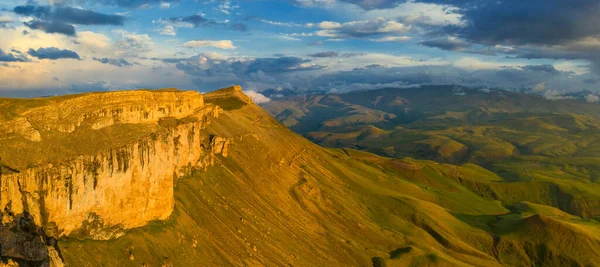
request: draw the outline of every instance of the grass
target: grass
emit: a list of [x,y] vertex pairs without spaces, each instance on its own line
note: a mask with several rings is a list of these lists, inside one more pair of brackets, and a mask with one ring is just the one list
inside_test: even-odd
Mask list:
[[[599,261],[600,224],[593,219],[600,196],[594,177],[598,163],[595,158],[529,153],[506,155],[511,149],[529,146],[534,152],[537,145],[528,141],[515,142],[518,136],[532,136],[509,126],[475,125],[484,123],[467,110],[451,112],[463,112],[471,124],[444,128],[438,125],[431,130],[415,127],[434,126],[422,120],[413,122],[418,125],[386,128],[358,127],[344,138],[355,139],[357,149],[320,147],[280,124],[261,108],[239,97],[237,89],[232,88],[207,97],[207,103],[223,103],[226,111],[201,133],[206,136],[215,135],[233,139],[227,157],[217,156],[214,165],[205,171],[198,170],[179,180],[175,188],[175,209],[169,219],[129,231],[122,237],[107,242],[66,238],[58,243],[65,261],[71,266],[163,266],[186,266],[199,263],[212,266],[371,266],[375,264],[391,266],[537,266],[593,265]],[[95,133],[83,132],[56,138],[62,142],[74,136],[91,143],[103,144],[135,129],[113,127]],[[407,95],[395,96],[393,89],[383,92],[376,106],[391,112],[418,100],[426,101],[426,95],[419,93],[411,100]],[[340,110],[348,100],[363,105],[375,105],[356,95],[325,99],[315,98],[301,105],[323,105],[330,101]],[[423,159],[436,153],[449,153],[459,148],[458,144],[469,147],[469,154],[457,164],[445,163],[434,157]],[[418,157],[405,157],[415,151],[410,145],[424,140],[431,154]],[[394,146],[396,158],[373,154],[369,150],[382,149],[376,145]],[[476,112],[495,119],[499,116],[487,114],[493,108],[507,114],[506,107],[493,104],[486,110]],[[586,124],[583,119],[571,120],[562,118],[551,122]],[[459,121],[462,113],[433,112],[432,116],[445,114]],[[183,120],[166,119],[159,123],[168,126],[187,122]],[[593,134],[579,131],[577,135],[594,140]],[[516,106],[516,100],[506,100],[508,107]],[[529,109],[545,108],[534,103]],[[65,155],[76,154],[82,151],[66,151]],[[330,135],[344,134],[341,128]],[[577,130],[582,127],[560,127]],[[541,132],[539,138],[551,133]]]

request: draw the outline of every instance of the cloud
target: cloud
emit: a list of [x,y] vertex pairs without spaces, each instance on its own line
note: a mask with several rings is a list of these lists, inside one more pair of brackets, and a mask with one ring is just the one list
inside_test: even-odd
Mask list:
[[585,96],[585,100],[590,103],[598,103],[600,101],[600,97],[597,95],[589,94]]
[[329,5],[335,3],[335,0],[291,0],[292,3],[299,6],[308,7],[316,7],[325,5]]
[[159,24],[163,27],[155,30],[157,32],[162,35],[176,36],[178,28],[196,28],[201,26],[206,27],[218,26],[221,27],[236,31],[245,32],[249,30],[248,25],[240,22],[231,22],[227,21],[223,22],[218,22],[214,20],[206,18],[203,13],[193,14],[194,15],[184,16],[170,17],[165,19],[161,19],[153,21],[154,24]]
[[231,3],[231,0],[225,0],[221,2],[216,9],[217,10],[222,13],[227,15],[231,15],[231,13],[235,10],[240,8],[239,5],[235,5]]
[[193,57],[184,59],[168,59],[169,62],[173,62],[177,68],[189,76],[192,77],[197,87],[207,90],[227,86],[231,84],[241,84],[248,90],[260,91],[268,88],[280,86],[287,88],[291,86],[288,82],[287,76],[292,75],[319,70],[325,67],[315,64],[310,60],[294,57],[281,57],[265,58],[243,57],[228,57],[215,53],[203,53]]
[[197,27],[201,25],[213,25],[217,23],[213,20],[210,20],[204,17],[203,15],[199,14],[193,14],[195,15],[186,16],[172,17],[168,18],[168,20],[174,23],[182,23],[191,25],[191,27]]
[[427,47],[436,48],[443,50],[463,53],[478,54],[485,55],[494,56],[500,53],[513,53],[514,51],[510,48],[498,45],[491,47],[481,46],[477,46],[464,40],[454,37],[450,36],[450,37],[428,40],[419,42],[419,44]]
[[307,56],[317,58],[347,58],[364,55],[363,53],[344,53],[340,54],[334,51],[328,51],[324,52],[320,52],[312,54],[308,54]]
[[48,6],[24,5],[13,8],[14,13],[19,15],[36,18],[37,19],[23,24],[31,29],[40,30],[49,33],[54,33],[63,34],[69,36],[76,36],[76,28],[71,24],[82,25],[115,25],[119,26],[124,25],[125,17],[120,15],[112,15],[104,14],[89,10],[60,5],[56,6]]
[[129,67],[133,66],[133,64],[124,59],[120,59],[104,58],[93,58],[93,60],[106,64],[112,65],[118,67]]
[[492,47],[500,45],[511,47],[511,51],[503,51],[507,54],[521,58],[578,59],[584,59],[593,63],[593,71],[600,74],[600,26],[600,2],[593,0],[579,0],[575,6],[572,2],[560,0],[499,1],[461,0],[416,0],[418,2],[453,6],[452,12],[458,14],[463,22],[458,25],[450,25],[430,30],[428,34],[442,36],[453,36],[471,43]]
[[322,30],[316,31],[316,35],[325,37],[338,38],[361,38],[387,34],[398,34],[408,32],[411,26],[407,26],[399,22],[392,20],[388,20],[380,17],[372,20],[354,21],[343,23],[324,21],[315,25]]
[[296,23],[290,22],[280,22],[263,19],[258,20],[264,23],[275,26],[288,27],[304,27],[307,25],[303,24]]
[[323,58],[329,58],[338,57],[339,55],[337,52],[333,51],[329,51],[325,52],[320,52],[312,54],[306,55],[310,57]]
[[574,98],[572,96],[568,96],[556,90],[548,90],[544,92],[543,97],[549,100],[559,100],[570,99]]
[[551,74],[558,74],[560,73],[554,66],[549,64],[544,64],[546,65],[530,65],[522,66],[521,69],[530,71],[539,72],[543,72]]
[[245,94],[252,98],[252,99],[256,104],[260,104],[269,102],[271,99],[258,92],[251,90],[247,91],[244,91]]
[[591,62],[590,70],[600,75],[600,26],[600,3],[596,0],[579,0],[576,5],[569,1],[560,0],[498,1],[464,0],[338,0],[360,7],[367,18],[374,16],[394,18],[399,22],[412,26],[414,31],[427,37],[436,39],[425,41],[421,44],[449,51],[490,55],[504,54],[513,57],[529,59],[549,59],[586,60]]
[[170,24],[165,24],[160,28],[156,29],[155,32],[157,32],[162,35],[171,36],[176,36],[177,34],[177,29],[174,25]]
[[0,51],[0,62],[27,62],[30,60],[20,52],[15,50],[12,52],[4,52],[1,48]]
[[319,65],[307,64],[312,61],[296,57],[280,57],[278,58],[257,58],[252,61],[248,66],[246,70],[247,73],[252,73],[261,71],[267,73],[282,73],[321,69],[324,67]]
[[59,6],[55,7],[51,6],[40,6],[26,5],[24,6],[18,6],[13,9],[14,13],[25,16],[29,16],[48,21],[57,21],[80,25],[116,25],[118,26],[123,25],[126,19],[124,16],[103,14],[94,11],[64,6]]
[[38,50],[30,49],[29,48],[28,54],[34,57],[41,59],[57,60],[58,59],[80,59],[79,55],[75,52],[70,50],[64,50],[57,48],[53,47],[49,47],[47,48],[39,48]]
[[237,48],[233,43],[231,40],[195,40],[193,41],[189,41],[183,44],[182,46],[188,48],[213,47],[221,49],[235,49]]
[[154,44],[151,37],[147,34],[138,34],[131,32],[120,30],[116,30],[115,32],[121,35],[121,39],[117,40],[114,44],[114,48],[117,50],[116,53],[119,56],[139,56],[143,54],[147,53],[151,51]]
[[543,92],[547,91],[546,84],[543,82],[538,84],[531,90],[534,92],[540,93]]
[[405,0],[340,0],[343,2],[354,4],[362,8],[367,10],[376,9],[392,8],[395,7],[401,3],[403,3],[407,1]]
[[410,41],[412,38],[409,36],[389,36],[385,37],[373,39],[371,39],[371,41],[378,42],[403,42]]
[[442,39],[438,39],[423,41],[418,44],[420,44],[424,46],[442,49],[442,50],[453,51],[463,51],[471,47],[471,45],[459,39],[455,38],[440,38]]
[[99,4],[111,6],[116,6],[130,8],[134,8],[145,7],[150,6],[154,4],[160,4],[161,8],[163,5],[180,2],[177,0],[86,0],[89,2],[95,4]]
[[7,25],[12,23],[16,20],[13,18],[8,16],[4,16],[0,15],[0,28],[8,27]]
[[69,36],[76,36],[76,31],[74,26],[65,23],[60,21],[42,21],[36,20],[31,22],[24,22],[24,25],[31,29],[38,30],[48,33],[54,33],[63,34]]
[[[449,29],[470,40],[485,44],[532,44],[551,45],[562,44],[599,34],[600,28],[589,26],[600,24],[600,2],[593,0],[581,0],[575,5],[567,1],[557,0],[533,0],[516,3],[510,1],[452,0],[447,2],[458,7],[463,19],[468,22],[463,28]],[[434,0],[429,0],[425,2],[442,2]]]
[[[514,62],[482,62],[468,58],[451,61],[426,60],[382,54],[357,54],[336,52],[337,56],[329,51],[325,51],[313,60],[279,55],[273,58],[229,57],[213,53],[204,53],[194,57],[181,59],[168,59],[164,61],[174,65],[180,70],[193,79],[198,88],[207,89],[217,88],[234,84],[242,84],[246,89],[258,92],[279,87],[297,91],[309,90],[326,91],[335,90],[341,92],[345,91],[373,89],[387,87],[402,88],[420,85],[437,84],[445,85],[452,84],[477,87],[510,89],[521,88],[532,88],[543,82],[543,88],[568,88],[573,91],[582,90],[590,85],[584,81],[590,78],[590,74],[578,74],[560,71],[553,73],[550,66],[538,65],[519,65]],[[557,92],[548,93],[546,97],[556,99],[565,95]],[[332,57],[341,58],[353,56],[344,60],[331,60]],[[542,94],[550,90],[540,90]]]

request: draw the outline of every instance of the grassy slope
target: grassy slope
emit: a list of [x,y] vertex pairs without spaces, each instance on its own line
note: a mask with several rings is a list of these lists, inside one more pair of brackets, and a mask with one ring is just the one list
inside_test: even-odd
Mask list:
[[[202,265],[267,266],[369,266],[376,262],[383,262],[391,266],[499,266],[500,262],[515,266],[529,266],[548,256],[556,259],[554,266],[574,262],[589,264],[600,261],[597,253],[598,237],[585,235],[599,230],[595,222],[567,216],[549,207],[523,203],[505,208],[497,201],[479,196],[460,183],[503,183],[502,178],[474,164],[459,166],[409,159],[390,159],[350,149],[324,149],[293,133],[278,123],[263,110],[252,104],[244,106],[234,99],[220,99],[221,103],[229,104],[230,109],[212,124],[206,132],[235,138],[227,158],[218,157],[216,166],[181,179],[175,190],[176,208],[169,220],[133,230],[119,239],[108,241],[61,240],[59,244],[65,260],[73,266],[97,266],[100,261],[106,266],[123,266],[172,264],[176,266]],[[535,237],[526,234],[533,229],[537,231]],[[544,224],[557,225],[550,228],[538,227]],[[566,237],[570,243],[559,245]],[[546,250],[538,249],[541,243]],[[576,254],[568,253],[582,249]]]
[[[317,96],[271,102],[265,106],[283,122],[292,117],[298,122],[291,128],[321,145],[328,147],[350,147],[400,159],[408,156],[450,163],[474,163],[493,171],[509,183],[495,183],[465,182],[466,186],[482,196],[500,200],[508,204],[524,201],[553,206],[576,215],[591,218],[600,216],[600,187],[597,183],[600,176],[600,162],[597,158],[600,147],[600,105],[580,102],[574,100],[550,101],[537,96],[499,91],[487,93],[475,90],[467,90],[464,96],[454,94],[449,88],[432,87],[409,90],[388,89],[339,95]],[[374,125],[357,121],[354,125],[336,128],[326,127],[324,123],[316,122],[319,112],[333,113],[336,118],[326,117],[322,121],[342,120],[351,115],[338,112],[343,105],[362,106],[366,109],[377,109],[395,114],[398,119],[386,121],[393,126]],[[303,113],[292,112],[301,108]]]

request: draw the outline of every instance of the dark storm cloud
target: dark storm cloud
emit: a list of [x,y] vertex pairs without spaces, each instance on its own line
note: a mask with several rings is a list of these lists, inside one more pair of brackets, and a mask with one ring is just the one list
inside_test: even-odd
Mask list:
[[59,21],[67,23],[82,25],[123,25],[126,19],[124,16],[103,14],[94,11],[64,6],[52,7],[54,6],[40,6],[27,5],[15,7],[13,11],[17,14],[25,16],[32,16],[42,20],[53,21]]
[[464,20],[468,22],[467,26],[463,28],[447,29],[451,32],[455,32],[465,38],[484,44],[503,44],[520,45],[527,44],[550,45],[559,45],[583,38],[600,34],[600,2],[595,0],[575,0],[571,1],[557,0],[531,0],[527,1],[510,0],[506,1],[459,1],[458,4],[462,4],[460,11]]
[[10,52],[4,52],[1,48],[0,51],[0,62],[25,62],[29,61],[21,52],[14,50]]
[[[592,69],[600,74],[600,46],[598,42],[600,35],[600,1],[594,0],[504,0],[500,1],[478,0],[415,0],[414,2],[444,5],[454,8],[447,10],[461,16],[462,23],[458,25],[427,27],[415,24],[423,29],[427,36],[436,36],[443,37],[452,36],[464,41],[468,44],[476,44],[489,47],[502,46],[512,46],[513,51],[494,51],[508,54],[520,58],[580,59],[592,61]],[[407,0],[340,0],[349,3],[354,4],[366,10],[394,8],[403,3],[412,2]],[[453,43],[441,40],[427,41],[420,44],[446,50],[467,53],[474,53],[493,54],[480,49],[473,50],[458,43]]]
[[31,29],[43,31],[47,33],[56,33],[63,34],[68,36],[72,36],[76,35],[76,31],[74,26],[65,23],[60,21],[43,21],[37,20],[30,22],[26,22],[23,24]]
[[80,59],[79,55],[75,52],[70,50],[64,50],[57,48],[53,47],[49,47],[47,48],[39,48],[38,50],[30,49],[29,48],[28,54],[34,57],[41,59],[57,60],[58,59]]
[[112,65],[118,67],[128,67],[133,66],[133,64],[124,59],[120,59],[104,58],[93,58],[93,60],[106,64]]
[[[532,44],[552,45],[561,44],[586,37],[593,36],[600,34],[600,1],[594,0],[530,0],[526,1],[518,0],[489,1],[484,0],[416,0],[416,2],[446,5],[457,7],[456,12],[461,15],[463,20],[467,22],[465,27],[455,26],[445,28],[445,33],[456,34],[466,39],[489,45],[502,44],[511,44],[515,45]],[[402,3],[411,2],[404,0],[341,0],[345,2],[355,4],[365,9],[377,9],[392,8]]]

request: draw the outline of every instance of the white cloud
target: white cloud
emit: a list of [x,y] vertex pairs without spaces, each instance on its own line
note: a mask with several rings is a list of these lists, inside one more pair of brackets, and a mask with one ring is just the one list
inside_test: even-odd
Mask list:
[[139,56],[147,53],[152,51],[152,49],[155,44],[151,38],[148,34],[139,34],[122,30],[116,30],[112,31],[120,35],[122,39],[115,41],[114,45],[117,50],[115,54],[122,57],[127,56]]
[[574,97],[568,96],[564,96],[564,93],[562,93],[556,90],[547,90],[543,95],[543,97],[549,100],[558,100],[571,99]]
[[7,23],[11,23],[11,22],[15,21],[15,19],[11,17],[7,16],[0,16],[0,24]]
[[386,37],[379,38],[373,39],[371,39],[371,41],[378,42],[403,42],[410,41],[412,38],[408,36],[390,36]]
[[590,103],[596,103],[600,101],[600,97],[598,95],[588,94],[589,95],[585,96],[585,100]]
[[271,99],[258,92],[251,90],[247,90],[249,91],[244,91],[245,94],[252,98],[253,102],[257,104],[266,103],[270,101]]
[[157,32],[162,35],[171,36],[176,36],[177,34],[176,27],[171,24],[166,24],[161,28],[156,29],[156,33]]
[[540,93],[543,92],[547,91],[546,84],[543,82],[538,84],[531,90],[534,92]]
[[336,2],[335,0],[296,0],[293,2],[295,2],[302,6],[309,7],[321,7],[325,6],[330,5]]
[[163,9],[167,9],[171,7],[171,3],[166,3],[164,2],[160,4],[160,8]]
[[517,67],[525,65],[517,61],[503,61],[483,60],[473,57],[464,57],[453,61],[454,66],[462,69],[473,70],[487,70],[500,69],[508,67]]
[[296,37],[293,37],[289,35],[284,34],[281,34],[274,36],[274,38],[287,41],[301,41],[301,39]]
[[235,9],[239,9],[239,6],[237,5],[232,5],[231,1],[230,0],[226,0],[219,4],[217,10],[227,15],[231,15],[231,14]]
[[327,66],[327,71],[348,71],[358,67],[362,67],[370,65],[377,64],[386,67],[400,67],[423,66],[429,66],[450,65],[452,62],[439,59],[432,59],[426,60],[408,56],[403,56],[380,53],[366,53],[364,54],[358,54],[352,57],[344,58],[335,60],[331,60],[331,58],[316,58],[312,61],[318,64]]
[[261,22],[275,26],[288,27],[308,27],[309,24],[305,25],[291,22],[282,22],[272,21],[264,19],[260,19]]
[[82,45],[87,46],[91,48],[96,48],[105,49],[109,47],[111,42],[110,38],[105,35],[89,31],[82,31],[84,32],[79,32],[78,35],[77,42],[81,43]]
[[188,48],[210,47],[213,47],[221,49],[235,49],[237,48],[233,43],[231,40],[196,40],[192,41],[188,41],[181,46]]

